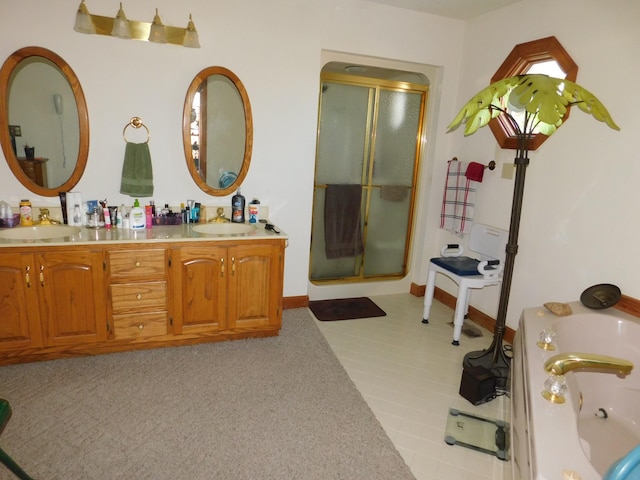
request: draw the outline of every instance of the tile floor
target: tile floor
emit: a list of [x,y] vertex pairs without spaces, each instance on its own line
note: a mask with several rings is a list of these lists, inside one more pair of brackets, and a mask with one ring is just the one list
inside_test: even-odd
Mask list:
[[475,406],[458,394],[462,371],[462,359],[466,353],[487,348],[491,342],[491,333],[482,329],[482,337],[470,338],[462,335],[460,347],[451,346],[453,327],[447,324],[453,320],[453,310],[436,301],[432,308],[429,325],[422,325],[423,298],[405,294],[370,297],[388,314],[384,317],[332,322],[316,322],[335,353],[412,471],[417,480],[478,480],[511,478],[506,471],[510,464],[492,456],[459,446],[450,446],[443,441],[449,407],[453,407],[465,412],[508,421],[508,398],[504,396],[479,406]]

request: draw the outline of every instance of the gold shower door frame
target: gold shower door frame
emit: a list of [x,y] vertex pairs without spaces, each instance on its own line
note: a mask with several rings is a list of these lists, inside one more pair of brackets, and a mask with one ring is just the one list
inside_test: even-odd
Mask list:
[[[424,134],[426,122],[425,115],[428,97],[428,86],[410,83],[322,72],[321,77],[321,91],[319,102],[318,124],[316,150],[316,162],[314,178],[314,191],[311,247],[309,269],[309,280],[315,284],[334,284],[338,283],[396,279],[406,276],[412,236],[416,195],[416,188],[424,139]],[[316,222],[323,222],[324,214],[320,215],[324,204],[324,193],[328,184],[318,182],[318,174],[320,158],[320,141],[323,110],[323,87],[337,84],[346,86],[363,87],[368,89],[366,124],[364,130],[362,167],[360,180],[363,191],[362,214],[363,226],[363,242],[365,246],[365,253],[353,259],[353,271],[349,273],[314,277],[314,255],[317,261],[328,261],[319,250],[317,244],[324,246],[324,237],[319,242],[317,238],[314,253],[314,245],[319,227]],[[382,186],[373,184],[380,101],[381,90],[404,93],[415,93],[420,95],[420,105],[416,133],[414,157],[409,196],[409,205],[407,213],[407,227],[404,245],[404,252],[401,271],[365,274],[365,266],[367,251],[367,242],[370,234],[369,223],[373,192],[381,190]]]

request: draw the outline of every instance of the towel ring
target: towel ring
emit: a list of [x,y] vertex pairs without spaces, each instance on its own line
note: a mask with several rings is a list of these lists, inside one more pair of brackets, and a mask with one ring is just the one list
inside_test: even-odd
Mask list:
[[126,124],[123,130],[123,138],[126,144],[128,141],[126,135],[126,131],[128,127],[132,127],[138,129],[142,127],[146,130],[147,134],[147,140],[143,143],[148,143],[150,138],[150,132],[148,128],[142,121],[139,117],[132,117],[130,121]]

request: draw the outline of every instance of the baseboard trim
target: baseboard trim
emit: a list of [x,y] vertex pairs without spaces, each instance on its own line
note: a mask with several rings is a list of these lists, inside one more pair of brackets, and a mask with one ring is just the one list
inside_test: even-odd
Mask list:
[[[472,306],[469,306],[469,319],[475,323],[494,333],[496,320],[493,318]],[[456,301],[456,297],[435,286],[434,294],[434,298],[450,308],[455,309]],[[415,296],[424,296],[426,288],[426,285],[418,285],[412,282],[410,290],[410,293]],[[516,331],[507,326],[504,333],[504,340],[512,345],[513,343],[515,332]]]
[[626,295],[622,294],[619,302],[615,306],[615,308],[633,316],[640,317],[640,300],[630,297]]
[[302,295],[304,296],[283,297],[283,309],[290,309],[308,307],[309,303],[309,299],[308,295]]

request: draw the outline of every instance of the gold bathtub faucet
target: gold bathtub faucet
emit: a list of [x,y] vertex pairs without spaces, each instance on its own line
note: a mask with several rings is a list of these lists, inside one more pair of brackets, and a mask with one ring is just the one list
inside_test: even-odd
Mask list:
[[633,368],[633,363],[623,359],[602,355],[583,353],[564,353],[553,356],[544,363],[544,368],[550,375],[545,382],[545,389],[541,392],[543,397],[549,401],[554,403],[561,404],[565,402],[564,394],[567,392],[567,386],[564,375],[568,372],[578,369],[585,369],[609,371],[621,375],[626,375],[630,374]]
[[630,374],[634,366],[632,362],[622,359],[610,356],[586,353],[566,353],[556,355],[548,359],[544,365],[545,370],[550,374],[558,376],[577,369],[592,369],[612,371],[624,375]]

